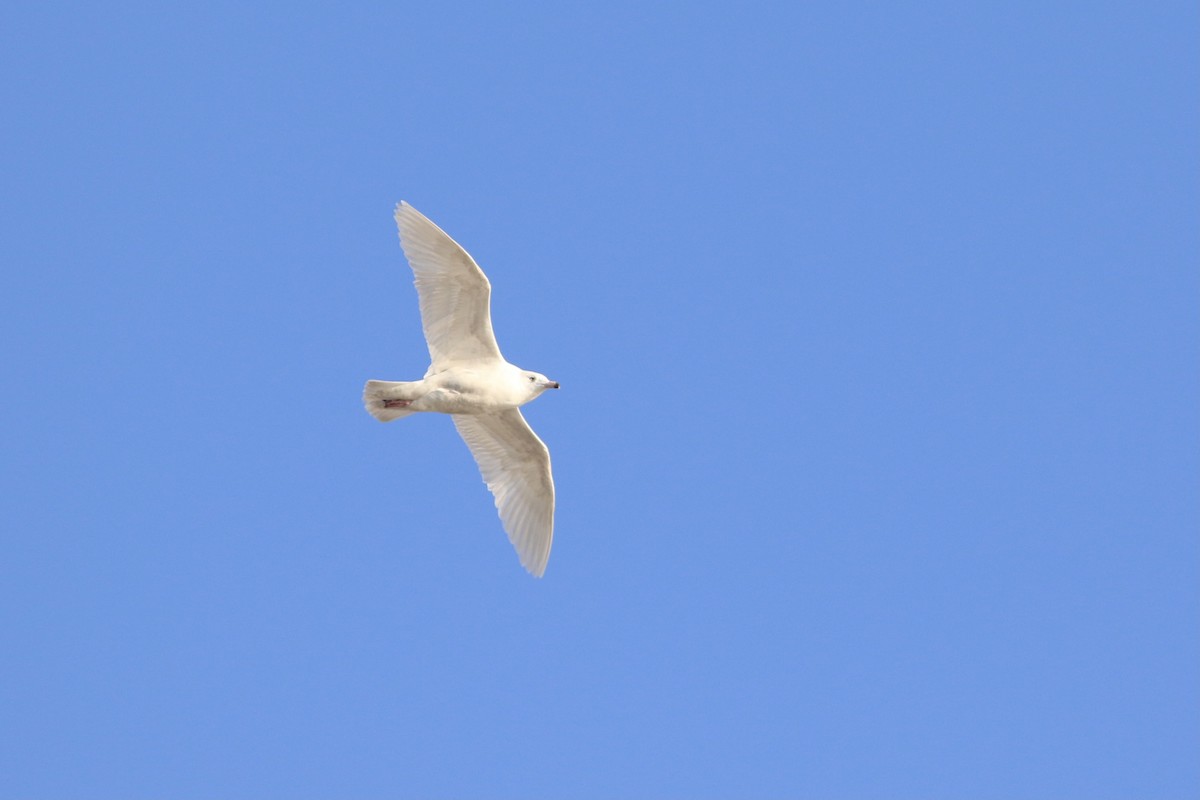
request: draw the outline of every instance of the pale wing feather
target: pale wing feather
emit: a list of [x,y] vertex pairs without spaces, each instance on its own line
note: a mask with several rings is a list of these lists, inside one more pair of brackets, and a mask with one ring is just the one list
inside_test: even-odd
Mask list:
[[526,422],[519,410],[511,409],[496,414],[452,415],[455,425],[474,456],[484,480],[493,495],[503,526],[523,565],[534,576],[541,577],[545,570],[552,544],[555,495],[548,449]]
[[490,284],[486,276],[467,252],[440,228],[407,203],[402,202],[396,207],[395,217],[403,250],[414,273],[424,331],[431,359],[431,373],[457,362],[502,359],[490,320]]

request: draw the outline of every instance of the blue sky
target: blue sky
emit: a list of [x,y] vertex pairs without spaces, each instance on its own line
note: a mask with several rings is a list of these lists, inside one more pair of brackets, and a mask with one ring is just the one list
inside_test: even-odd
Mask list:
[[[0,543],[0,792],[3,797],[331,798],[335,797],[1188,798],[1200,785],[1200,46],[1195,3],[491,4],[29,4],[4,11],[0,32],[4,371]],[[365,379],[416,379],[427,366],[413,287],[390,216],[405,198],[464,244],[492,277],[494,327],[508,359],[563,383],[526,410],[552,452],[558,491],[557,539],[544,580],[520,569],[469,454],[447,418],[421,416],[382,426],[359,405]]]

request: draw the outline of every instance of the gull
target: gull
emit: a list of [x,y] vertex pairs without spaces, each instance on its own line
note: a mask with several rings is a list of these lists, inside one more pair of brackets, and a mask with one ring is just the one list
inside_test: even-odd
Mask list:
[[504,528],[524,568],[537,578],[544,574],[552,542],[555,494],[548,448],[526,422],[518,408],[560,384],[539,373],[521,369],[503,359],[493,332],[490,316],[490,281],[465,249],[415,208],[403,201],[394,209],[401,245],[414,274],[422,322],[431,362],[422,380],[409,382],[367,380],[363,397],[364,406],[378,421],[387,422],[419,412],[447,413],[470,450],[492,495]]

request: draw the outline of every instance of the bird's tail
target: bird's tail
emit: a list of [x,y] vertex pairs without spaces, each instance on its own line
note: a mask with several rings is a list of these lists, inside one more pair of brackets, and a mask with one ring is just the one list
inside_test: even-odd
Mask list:
[[422,382],[396,382],[369,380],[364,387],[363,402],[368,412],[381,422],[387,422],[405,417],[416,412],[398,404],[417,399],[415,388]]

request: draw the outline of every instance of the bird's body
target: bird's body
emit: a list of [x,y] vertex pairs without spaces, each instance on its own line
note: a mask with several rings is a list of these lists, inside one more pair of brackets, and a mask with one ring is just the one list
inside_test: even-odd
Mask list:
[[508,536],[525,567],[536,576],[543,575],[553,536],[554,490],[548,450],[526,423],[518,408],[559,384],[538,373],[526,371],[502,359],[490,322],[490,282],[465,250],[439,228],[409,205],[401,202],[395,213],[403,248],[415,275],[425,334],[432,362],[423,379],[409,382],[368,381],[364,391],[364,405],[379,421],[390,421],[423,411],[450,414],[477,462],[484,479],[496,500],[496,505]]
[[406,408],[412,412],[469,413],[493,413],[518,407],[532,400],[547,387],[529,379],[534,375],[503,361],[492,361],[449,367],[416,382],[393,382],[371,381],[367,387],[377,389],[375,396],[386,403],[391,402],[391,408]]

